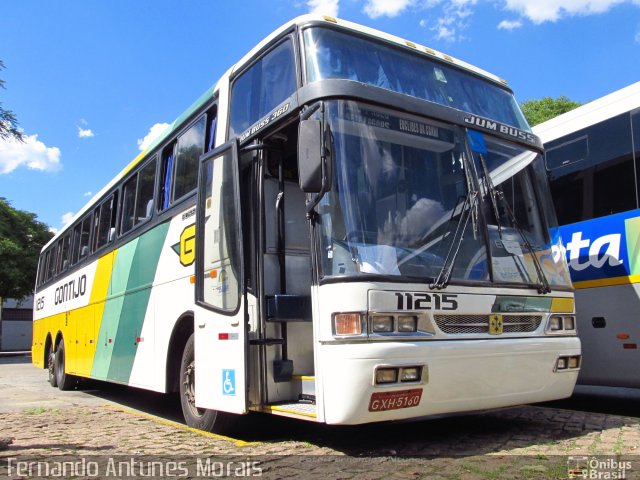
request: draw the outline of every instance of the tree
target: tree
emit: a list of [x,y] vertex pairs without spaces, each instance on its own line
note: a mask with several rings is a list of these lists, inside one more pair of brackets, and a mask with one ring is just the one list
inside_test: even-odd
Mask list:
[[37,220],[37,216],[29,212],[14,209],[5,198],[0,197],[0,298],[9,298],[22,299],[30,295],[33,291],[37,269],[39,254],[42,247],[53,235],[45,224]]
[[[6,110],[2,107],[2,103],[0,101],[0,140],[6,140],[12,138],[19,141],[24,141],[24,134],[19,130],[17,118],[11,110]],[[0,78],[0,88],[4,88],[5,81]],[[4,63],[0,59],[0,70],[5,69]]]
[[534,126],[562,114],[581,106],[583,104],[571,100],[565,96],[560,96],[555,99],[549,97],[545,97],[539,100],[528,100],[522,103],[521,107],[524,115],[530,125]]

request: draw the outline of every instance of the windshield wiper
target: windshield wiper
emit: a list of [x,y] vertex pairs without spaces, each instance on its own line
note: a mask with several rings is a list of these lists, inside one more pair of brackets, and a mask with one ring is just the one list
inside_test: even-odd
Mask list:
[[524,231],[520,226],[511,208],[502,191],[499,191],[494,188],[495,194],[501,201],[507,212],[513,226],[518,232],[521,238],[532,258],[538,277],[539,282],[538,285],[538,293],[543,294],[550,293],[551,289],[548,281],[533,247],[529,241]]
[[[464,234],[470,218],[472,219],[474,239],[477,235],[478,221],[478,193],[475,187],[469,170],[470,166],[465,154],[462,152],[462,159],[468,193],[463,202],[461,209],[460,217],[456,225],[456,229],[450,244],[449,249],[439,272],[434,281],[429,286],[430,289],[444,289],[449,283],[455,263],[458,254],[464,239]],[[450,232],[450,228],[447,228],[442,237],[442,242]],[[457,208],[457,204],[453,211],[452,216],[449,222],[453,222],[453,217]]]
[[[486,185],[490,194],[497,226],[500,237],[502,239],[500,220],[497,205],[499,199],[507,213],[512,226],[516,229],[526,248],[530,253],[538,278],[538,283],[537,285],[538,293],[543,294],[550,293],[551,289],[547,278],[536,254],[535,250],[529,241],[524,231],[520,226],[515,215],[508,202],[503,192],[494,186],[489,175],[488,175],[482,155],[479,155],[484,170]],[[512,256],[515,253],[509,252]]]

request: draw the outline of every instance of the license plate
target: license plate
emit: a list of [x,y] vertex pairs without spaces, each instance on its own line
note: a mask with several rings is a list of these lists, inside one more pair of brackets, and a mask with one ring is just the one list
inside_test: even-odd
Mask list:
[[389,392],[377,392],[372,394],[370,399],[369,408],[369,412],[375,412],[414,407],[420,403],[422,392],[422,388]]

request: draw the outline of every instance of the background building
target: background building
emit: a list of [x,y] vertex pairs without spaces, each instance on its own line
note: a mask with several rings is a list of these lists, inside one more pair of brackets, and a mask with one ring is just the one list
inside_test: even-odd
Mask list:
[[32,341],[33,303],[33,297],[29,297],[19,302],[13,299],[8,299],[3,301],[0,319],[0,351],[22,351],[30,350]]

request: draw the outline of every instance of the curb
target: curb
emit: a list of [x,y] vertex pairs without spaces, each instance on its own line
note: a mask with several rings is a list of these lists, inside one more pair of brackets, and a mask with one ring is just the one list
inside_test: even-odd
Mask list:
[[31,355],[31,351],[0,351],[0,358],[4,357],[23,356],[29,356]]

